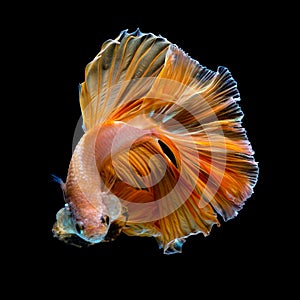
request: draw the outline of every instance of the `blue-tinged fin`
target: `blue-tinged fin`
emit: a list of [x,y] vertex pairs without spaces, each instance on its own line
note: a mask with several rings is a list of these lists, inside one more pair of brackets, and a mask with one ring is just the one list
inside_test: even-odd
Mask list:
[[61,185],[64,183],[62,179],[59,177],[53,174],[51,174],[52,180],[55,182],[59,183]]

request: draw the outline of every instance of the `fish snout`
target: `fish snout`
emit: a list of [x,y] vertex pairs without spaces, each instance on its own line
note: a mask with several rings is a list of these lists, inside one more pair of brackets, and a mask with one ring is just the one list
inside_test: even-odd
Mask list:
[[94,223],[94,226],[86,228],[85,233],[84,231],[85,238],[86,240],[92,243],[98,243],[104,240],[105,236],[107,235],[110,224],[110,220],[109,216],[105,215],[101,215],[101,216],[98,221],[96,226]]

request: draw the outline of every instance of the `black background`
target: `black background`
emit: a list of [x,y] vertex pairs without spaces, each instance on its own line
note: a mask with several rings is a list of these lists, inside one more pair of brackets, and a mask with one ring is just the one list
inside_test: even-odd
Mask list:
[[[111,295],[118,291],[127,296],[135,295],[137,286],[143,289],[140,299],[149,293],[157,295],[159,287],[165,295],[181,289],[186,293],[194,293],[199,297],[210,287],[210,293],[233,294],[238,286],[256,294],[261,287],[267,294],[274,286],[267,284],[265,278],[276,274],[279,267],[285,264],[285,259],[278,259],[278,235],[282,227],[273,211],[279,204],[275,160],[277,154],[275,150],[271,119],[273,109],[271,91],[276,83],[269,78],[275,68],[271,54],[279,32],[274,11],[260,7],[224,5],[212,5],[195,7],[191,4],[157,6],[149,2],[143,7],[127,4],[119,5],[115,3],[103,5],[83,4],[65,8],[50,6],[39,7],[30,24],[28,17],[19,50],[26,52],[24,78],[27,96],[31,97],[30,110],[26,115],[31,133],[27,134],[23,145],[29,147],[30,157],[24,161],[24,169],[34,173],[34,179],[25,171],[22,177],[24,182],[31,181],[23,190],[30,205],[24,205],[24,211],[30,207],[22,216],[24,227],[21,234],[22,240],[17,239],[19,270],[24,276],[31,271],[33,283],[39,282],[48,291],[61,287],[69,291],[94,290]],[[115,242],[101,244],[84,249],[75,248],[53,238],[51,230],[55,220],[55,214],[64,204],[60,187],[51,180],[51,173],[65,179],[72,152],[72,142],[74,130],[81,113],[78,98],[78,86],[84,79],[84,67],[98,52],[102,43],[108,39],[117,37],[122,29],[133,31],[138,28],[143,32],[159,33],[178,46],[203,65],[213,70],[222,65],[228,67],[237,82],[241,97],[240,105],[245,115],[243,122],[260,168],[260,174],[253,194],[236,218],[222,224],[220,228],[214,227],[209,237],[199,235],[189,237],[183,247],[183,254],[163,255],[154,239],[120,236]]]

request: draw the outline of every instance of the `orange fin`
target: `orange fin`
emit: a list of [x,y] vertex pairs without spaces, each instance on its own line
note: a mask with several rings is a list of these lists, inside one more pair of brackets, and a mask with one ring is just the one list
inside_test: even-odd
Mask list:
[[[166,62],[143,103],[143,108],[146,113],[156,125],[155,129],[158,137],[168,145],[173,152],[178,162],[178,170],[181,177],[180,187],[172,198],[173,202],[165,201],[175,209],[169,214],[161,215],[155,226],[160,233],[157,239],[166,252],[179,252],[184,241],[187,236],[201,232],[206,235],[210,232],[213,224],[219,224],[217,214],[223,217],[225,221],[236,216],[238,212],[243,206],[246,200],[251,196],[258,177],[258,165],[254,158],[254,153],[241,122],[243,114],[238,103],[240,97],[236,83],[227,68],[219,67],[217,73],[202,66],[179,49],[175,45],[171,45],[166,55]],[[167,174],[154,191],[167,194],[178,179],[174,174],[174,166],[167,169]],[[161,196],[155,195],[156,200]]]
[[[169,165],[170,173],[174,174],[172,177],[168,176],[161,181],[156,192],[159,199],[159,194],[164,195],[165,204],[163,207],[163,212],[169,212],[167,205],[170,206],[172,212],[159,219],[155,224],[161,234],[155,238],[156,239],[160,247],[164,249],[164,254],[170,254],[178,252],[181,252],[183,243],[188,236],[201,233],[205,235],[208,235],[215,224],[219,226],[218,216],[210,204],[202,205],[200,199],[202,195],[197,193],[197,188],[193,187],[185,176],[180,175],[179,170],[172,165]],[[176,181],[176,187],[172,190],[166,190],[166,186],[168,186],[168,181]],[[176,209],[171,207],[175,205],[176,203]]]
[[80,87],[80,102],[83,120],[84,129],[88,130],[98,124],[107,121],[112,117],[112,113],[121,107],[133,101],[135,105],[139,105],[137,99],[144,97],[151,87],[151,83],[161,70],[163,66],[166,51],[170,43],[164,38],[160,36],[156,36],[151,33],[145,34],[137,30],[133,33],[129,33],[124,29],[116,39],[106,41],[102,46],[100,51],[94,59],[86,66],[85,73],[85,80]]
[[[226,220],[235,216],[252,193],[258,177],[258,165],[254,158],[254,153],[241,122],[243,114],[238,103],[240,97],[236,82],[226,67],[219,67],[217,73],[202,66],[196,61],[192,59],[175,45],[171,45],[166,55],[166,62],[148,95],[149,99],[165,99],[160,102],[160,107],[155,107],[152,113],[152,120],[156,122],[160,138],[166,142],[178,158],[182,174],[192,182],[196,184],[197,193],[201,196],[200,205],[204,206],[208,203]],[[145,101],[145,110],[151,109],[151,103]]]
[[128,218],[127,225],[121,230],[128,235],[153,236],[157,239],[159,245],[165,249],[165,253],[170,253],[175,251],[179,252],[185,238],[192,234],[202,233],[206,235],[210,232],[211,228],[214,224],[219,224],[216,213],[210,205],[201,206],[199,200],[201,196],[197,192],[196,187],[191,185],[188,177],[181,176],[179,171],[174,164],[161,149],[156,137],[146,137],[134,143],[129,153],[119,153],[113,159],[114,168],[107,168],[110,163],[106,163],[106,170],[111,170],[111,175],[105,175],[106,179],[113,175],[115,183],[111,191],[121,200],[128,212]]

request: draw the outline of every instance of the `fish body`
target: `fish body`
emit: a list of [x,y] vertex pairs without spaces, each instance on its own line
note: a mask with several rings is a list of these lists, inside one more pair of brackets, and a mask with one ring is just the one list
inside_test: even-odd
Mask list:
[[53,228],[54,235],[64,241],[79,245],[83,243],[94,244],[104,241],[112,241],[122,232],[128,235],[154,237],[165,254],[181,252],[183,244],[188,236],[201,233],[208,236],[214,224],[220,226],[218,215],[226,221],[236,216],[252,193],[258,177],[258,165],[254,158],[254,153],[241,122],[243,114],[238,103],[240,97],[236,83],[227,68],[219,67],[216,73],[204,67],[190,57],[183,51],[163,37],[137,31],[129,33],[125,30],[115,39],[106,41],[97,55],[86,67],[85,80],[80,86],[80,104],[82,113],[84,133],[73,152],[66,180],[60,182],[65,198],[65,206],[57,214],[57,220]]

